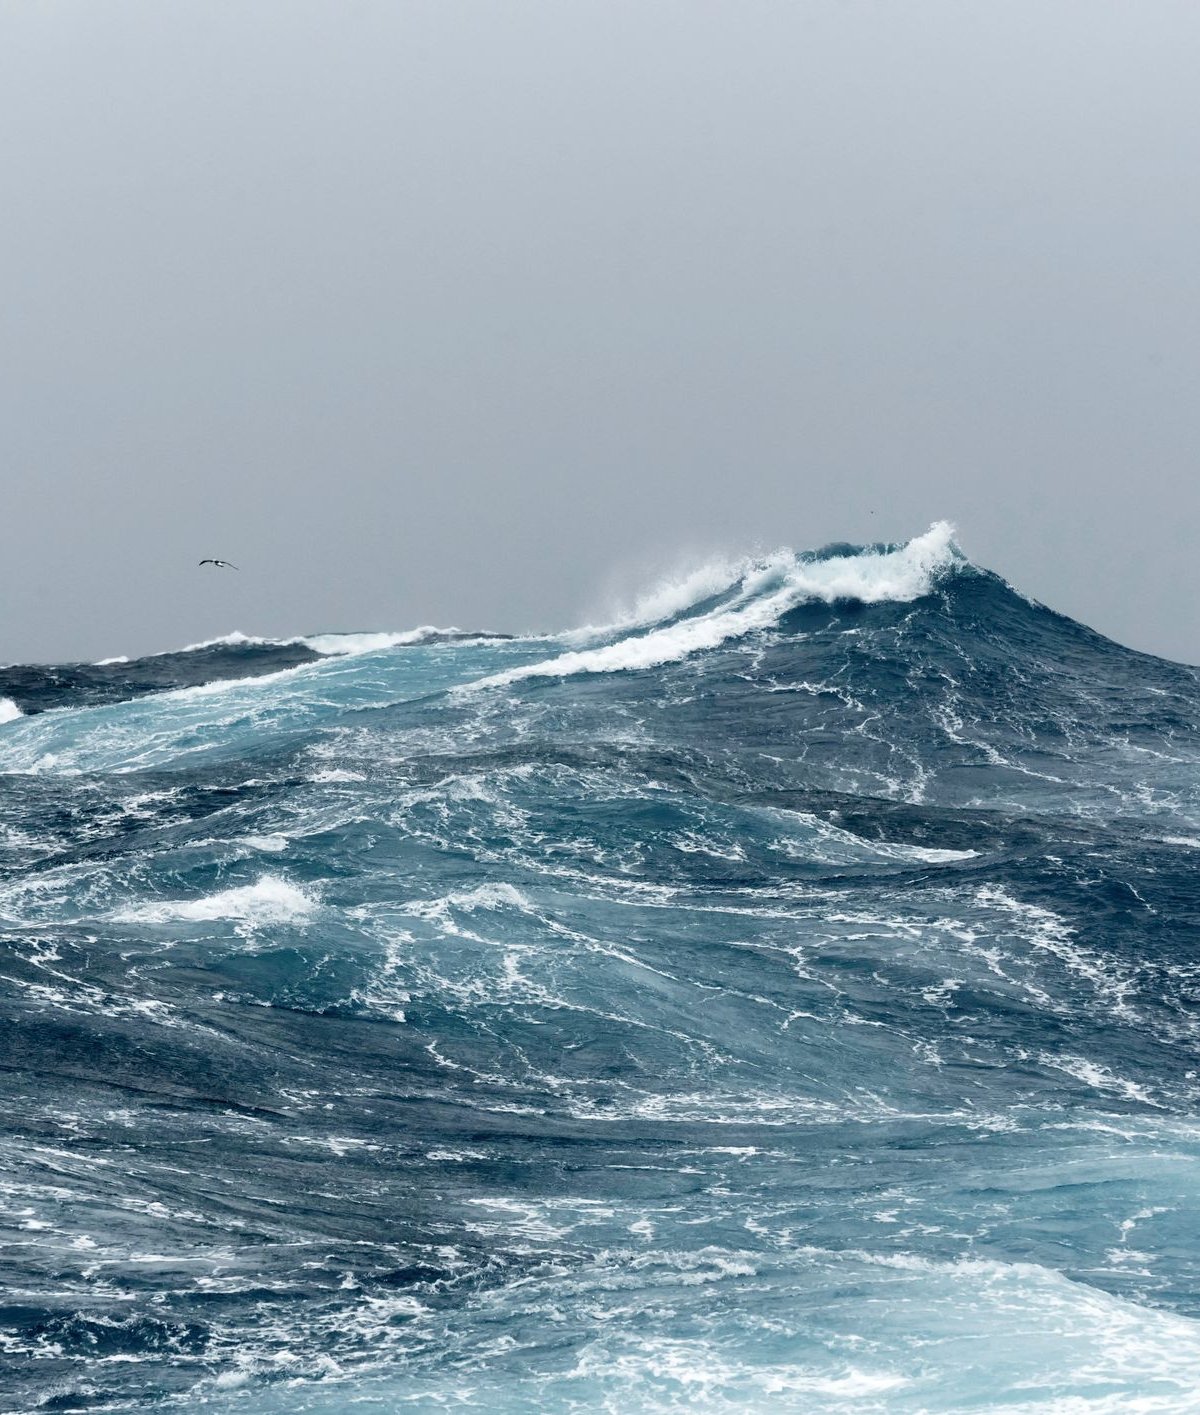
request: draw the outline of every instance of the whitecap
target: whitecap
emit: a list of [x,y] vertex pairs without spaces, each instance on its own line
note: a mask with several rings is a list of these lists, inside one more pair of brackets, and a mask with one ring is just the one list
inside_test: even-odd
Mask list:
[[394,632],[328,633],[301,637],[293,641],[326,656],[355,656],[402,646],[416,645],[443,634],[454,634],[460,631],[453,629],[441,629],[435,626],[427,625],[410,630]]
[[258,851],[270,853],[278,853],[284,851],[289,843],[286,835],[276,833],[267,835],[249,834],[241,838],[240,843]]
[[178,653],[191,653],[214,647],[240,646],[284,645],[297,642],[293,639],[274,639],[248,635],[236,630],[227,634],[189,644],[180,649],[172,649],[161,651],[151,657],[167,656]]
[[652,625],[682,614],[707,600],[730,591],[740,580],[749,562],[720,557],[683,572],[663,577],[649,590],[639,595],[631,608],[617,610],[609,621],[601,625],[587,625],[571,631],[565,638],[585,638]]
[[[403,645],[420,643],[437,636],[460,633],[459,629],[424,625],[411,629],[393,632],[333,632],[282,637],[250,635],[238,630],[185,645],[181,648],[164,650],[148,657],[157,657],[198,652],[217,647],[306,647],[323,656],[352,656]],[[126,656],[100,660],[100,664],[115,664],[129,661]]]
[[163,923],[177,920],[188,921],[231,920],[260,925],[302,922],[312,916],[319,903],[315,894],[278,876],[265,875],[252,885],[236,887],[191,900],[165,900],[117,911],[112,917],[119,923]]
[[[783,551],[742,566],[735,598],[711,612],[597,647],[570,651],[555,658],[506,670],[466,685],[464,690],[507,686],[526,679],[653,668],[772,626],[791,610],[808,601],[908,602],[932,591],[938,576],[961,561],[951,524],[942,521],[898,549],[872,549],[814,560]],[[696,580],[706,594],[713,593],[708,582]]]

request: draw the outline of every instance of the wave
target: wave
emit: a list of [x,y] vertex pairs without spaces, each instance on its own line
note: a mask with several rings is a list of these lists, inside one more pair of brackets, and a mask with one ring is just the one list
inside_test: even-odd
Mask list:
[[463,642],[487,643],[505,640],[506,635],[427,625],[396,632],[336,632],[277,638],[254,636],[238,631],[171,650],[134,659],[119,655],[87,664],[45,665],[11,665],[0,669],[0,697],[11,701],[18,714],[35,715],[57,708],[99,706],[170,691],[265,676],[330,658],[352,658],[404,647]]
[[175,921],[208,921],[229,920],[256,926],[301,922],[312,916],[319,902],[313,893],[278,876],[264,875],[252,885],[231,888],[191,900],[166,900],[119,910],[111,916],[116,923],[160,924]]
[[462,634],[457,628],[443,629],[434,626],[424,626],[407,631],[390,632],[330,633],[302,637],[299,641],[323,656],[350,656],[427,643]]
[[[152,656],[159,657],[197,653],[214,648],[247,646],[270,648],[304,647],[323,657],[355,656],[383,651],[394,648],[468,640],[482,642],[509,639],[510,635],[497,631],[480,631],[432,625],[425,625],[401,631],[344,631],[299,635],[283,638],[251,636],[238,631]],[[108,659],[102,663],[128,662],[124,659]]]
[[[747,560],[730,573],[723,563],[695,572],[650,594],[633,613],[632,624],[642,615],[671,614],[664,627],[593,648],[573,650],[557,657],[495,673],[468,686],[475,689],[507,686],[522,680],[659,667],[776,624],[790,611],[807,602],[909,602],[931,593],[941,577],[969,563],[955,543],[953,525],[939,520],[923,534],[900,546],[850,547],[798,554],[783,550],[761,559]],[[694,616],[689,612],[717,597],[717,606]]]
[[24,715],[16,703],[9,697],[0,698],[0,724],[16,720]]
[[[539,640],[421,629],[253,641],[244,634],[137,662],[0,671],[0,697],[76,708],[28,713],[0,728],[0,1024],[4,1037],[0,1188],[19,1199],[0,1281],[21,1298],[0,1308],[0,1408],[342,1410],[358,1404],[522,1408],[919,1410],[1187,1408],[1200,1339],[1193,1169],[1200,1160],[1195,868],[1200,840],[1200,683],[1195,671],[1123,650],[968,564],[941,522],[909,543],[716,561],[656,586],[613,624]],[[554,675],[550,690],[462,693],[461,688]]]
[[651,588],[639,593],[631,608],[617,612],[610,620],[600,624],[587,624],[568,631],[562,636],[568,640],[595,638],[658,624],[693,611],[702,604],[726,594],[738,584],[753,562],[747,558],[739,560],[726,557],[719,557],[682,572],[661,577]]
[[[929,593],[943,576],[968,564],[956,545],[952,525],[941,520],[907,543],[859,548],[839,546],[813,552],[780,551],[738,561],[719,558],[677,577],[665,579],[639,598],[631,610],[604,626],[588,625],[556,635],[527,637],[520,642],[559,644],[568,650],[550,659],[517,665],[477,681],[473,687],[499,687],[525,679],[656,667],[778,623],[789,611],[806,602],[904,602]],[[325,658],[354,658],[402,648],[442,644],[508,643],[515,636],[492,630],[470,630],[428,624],[398,631],[340,631],[275,638],[235,631],[136,659],[116,655],[90,664],[13,666],[0,671],[0,691],[18,713],[35,715],[53,708],[103,705],[155,694],[271,675]]]
[[[296,637],[286,638],[272,638],[245,634],[240,631],[234,630],[229,633],[168,650],[163,650],[144,657],[153,658],[170,657],[181,654],[198,653],[215,648],[238,647],[270,647],[291,645],[301,641]],[[127,662],[128,659],[118,657],[99,661],[102,664]]]
[[[164,651],[151,657],[164,657],[179,654],[193,654],[216,648],[249,646],[270,648],[305,647],[322,656],[346,656],[381,651],[389,648],[419,644],[463,635],[460,629],[426,625],[398,632],[336,632],[275,638],[249,635],[238,631],[188,645],[181,649]],[[123,660],[106,660],[103,662],[117,662]]]

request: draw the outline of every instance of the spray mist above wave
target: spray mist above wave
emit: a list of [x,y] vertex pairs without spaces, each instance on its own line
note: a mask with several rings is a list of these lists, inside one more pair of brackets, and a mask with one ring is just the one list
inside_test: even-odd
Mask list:
[[905,543],[862,546],[839,544],[823,549],[797,552],[784,546],[766,554],[736,558],[721,555],[676,574],[661,577],[652,587],[639,593],[631,608],[618,612],[606,623],[583,625],[562,637],[588,639],[640,628],[648,628],[728,602],[775,572],[788,573],[798,566],[827,568],[812,575],[809,597],[830,602],[841,598],[869,603],[888,599],[907,600],[927,592],[939,572],[965,559],[954,543],[955,527],[944,520],[933,523],[924,534]]
[[[613,642],[570,651],[556,657],[491,675],[473,684],[471,688],[506,686],[525,679],[653,668],[769,627],[800,605],[811,601],[909,602],[932,592],[941,577],[968,563],[954,541],[954,527],[947,521],[936,522],[923,534],[902,545],[803,553],[782,550],[734,565],[722,561],[666,584],[639,601],[632,614],[604,628],[579,631],[594,637],[624,634]],[[648,633],[628,635],[627,630],[652,626]]]

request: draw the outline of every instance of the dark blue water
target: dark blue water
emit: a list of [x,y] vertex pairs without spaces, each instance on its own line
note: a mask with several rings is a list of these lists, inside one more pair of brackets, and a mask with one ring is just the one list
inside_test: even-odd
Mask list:
[[907,546],[781,556],[707,571],[649,597],[625,623],[545,641],[422,634],[220,644],[134,663],[0,671],[0,993],[1,1409],[425,1410],[1173,1411],[1200,1408],[1200,679],[1196,670],[1123,650],[966,563],[939,526]]

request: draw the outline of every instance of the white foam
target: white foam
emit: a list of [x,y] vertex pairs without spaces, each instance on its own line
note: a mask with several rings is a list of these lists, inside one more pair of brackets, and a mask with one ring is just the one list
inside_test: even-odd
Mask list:
[[1114,961],[1075,942],[1075,930],[1051,910],[1017,900],[998,886],[988,885],[976,890],[976,898],[982,906],[1001,909],[1027,930],[1024,935],[1033,947],[1054,956],[1070,971],[1087,982],[1115,1013],[1128,1021],[1136,1021],[1137,1017],[1128,1000],[1135,991],[1135,980]]
[[276,644],[281,645],[297,642],[293,640],[279,640],[248,635],[236,630],[228,634],[186,645],[181,649],[164,650],[152,656],[165,656],[171,654],[193,652],[213,647]]
[[11,698],[0,698],[0,723],[14,721],[24,716],[20,709]]
[[491,882],[463,891],[454,892],[429,900],[413,901],[404,906],[404,912],[427,918],[444,917],[448,909],[455,908],[470,913],[480,909],[492,911],[513,908],[527,911],[531,906],[526,897],[514,886],[505,882]]
[[972,849],[963,850],[920,846],[899,842],[866,839],[809,812],[778,810],[777,814],[786,820],[793,819],[803,823],[811,832],[810,836],[798,840],[784,837],[771,846],[793,857],[831,863],[872,855],[894,860],[934,864],[950,863],[978,858],[978,852]]
[[742,577],[748,562],[718,557],[692,569],[663,577],[649,590],[638,596],[631,608],[618,610],[604,625],[587,625],[571,632],[567,638],[584,637],[649,626],[671,618],[704,601],[731,590]]
[[328,656],[348,656],[364,654],[406,645],[418,644],[440,634],[460,632],[455,629],[440,629],[435,626],[426,625],[410,630],[398,632],[331,633],[300,637],[292,641],[307,646],[317,653]]
[[[504,671],[466,686],[474,689],[509,685],[523,679],[651,668],[675,661],[774,624],[785,614],[806,601],[907,602],[931,591],[938,575],[959,560],[952,526],[943,520],[899,549],[869,550],[817,560],[803,559],[783,550],[761,560],[744,562],[737,580],[738,592],[732,601],[711,612],[595,648],[571,651],[554,658]],[[719,575],[706,582],[698,572],[691,579],[708,596]]]
[[160,923],[180,920],[189,921],[232,920],[258,925],[301,922],[311,916],[320,903],[312,893],[278,876],[264,875],[253,885],[237,887],[191,900],[167,900],[119,911],[112,916],[117,922]]
[[881,853],[904,859],[910,859],[930,864],[945,863],[977,858],[980,853],[972,849],[959,849],[924,847],[896,842],[875,842],[875,847]]
[[1043,1052],[1040,1059],[1046,1065],[1062,1071],[1073,1078],[1094,1089],[1116,1094],[1129,1101],[1162,1109],[1161,1104],[1150,1095],[1143,1086],[1131,1080],[1115,1074],[1109,1068],[1085,1058],[1072,1056],[1058,1056]]
[[470,890],[452,893],[446,897],[451,904],[469,911],[480,909],[494,910],[513,907],[526,910],[530,907],[529,902],[519,889],[506,882],[493,882],[478,886]]
[[262,674],[255,674],[240,678],[217,678],[189,686],[169,689],[153,694],[142,700],[152,708],[162,704],[213,697],[221,697],[247,689],[257,696],[271,685],[284,681],[306,678],[317,665],[312,663],[303,663],[293,667]]
[[[154,656],[176,653],[188,653],[215,647],[264,646],[286,647],[295,646],[307,647],[324,656],[352,656],[394,647],[421,643],[435,636],[460,633],[458,629],[424,625],[411,629],[394,632],[364,632],[328,633],[277,638],[248,635],[240,631],[233,631],[228,634],[186,645],[181,649],[164,651]],[[102,661],[108,664],[128,660],[117,658]]]
[[286,835],[276,833],[267,835],[249,834],[242,837],[240,843],[253,849],[269,853],[278,853],[286,850],[289,842]]
[[[754,1365],[703,1341],[654,1335],[642,1337],[629,1347],[599,1337],[585,1345],[567,1379],[599,1381],[627,1395],[617,1403],[606,1401],[604,1408],[684,1409],[688,1405],[726,1410],[772,1408],[782,1399],[790,1409],[797,1397],[804,1397],[804,1408],[829,1407],[825,1402],[835,1400],[840,1411],[849,1408],[843,1401],[870,1402],[868,1409],[880,1409],[879,1397],[911,1384],[910,1378],[892,1371],[868,1371],[844,1365],[826,1372],[785,1365]],[[675,1388],[685,1399],[665,1405],[650,1401],[661,1387]]]

